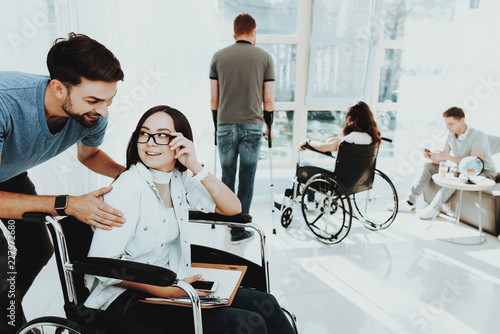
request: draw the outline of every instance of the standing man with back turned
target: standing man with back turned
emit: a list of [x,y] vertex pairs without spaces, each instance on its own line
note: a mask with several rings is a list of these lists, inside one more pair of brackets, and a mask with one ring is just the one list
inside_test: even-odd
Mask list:
[[[234,192],[238,155],[239,157],[239,179],[237,195],[242,204],[242,213],[249,214],[253,193],[255,175],[262,138],[264,119],[266,119],[266,128],[264,135],[268,132],[267,123],[272,123],[272,117],[274,110],[274,65],[271,57],[265,50],[255,47],[257,26],[255,20],[248,14],[240,14],[234,21],[234,38],[236,43],[217,52],[213,57],[210,70],[211,88],[211,110],[217,118],[218,127],[217,132],[218,147],[222,171],[222,181]],[[247,231],[243,228],[231,228],[231,243],[238,244],[253,237],[253,232]]]
[[[57,39],[47,55],[47,64],[50,76],[13,72],[0,72],[0,219],[11,234],[6,237],[0,230],[0,334],[16,333],[26,320],[23,313],[21,302],[37,275],[49,260],[53,252],[52,245],[44,224],[26,223],[21,219],[24,212],[34,211],[45,212],[55,215],[70,215],[85,223],[101,228],[109,229],[113,226],[121,226],[125,220],[120,212],[103,203],[98,197],[110,191],[111,186],[80,196],[37,196],[35,188],[26,171],[52,158],[77,143],[77,156],[79,161],[94,172],[114,178],[124,169],[97,147],[102,144],[107,125],[108,108],[117,92],[117,82],[123,80],[124,75],[119,62],[110,50],[98,42],[84,35],[70,33],[68,39]],[[12,251],[14,243],[18,254]]]

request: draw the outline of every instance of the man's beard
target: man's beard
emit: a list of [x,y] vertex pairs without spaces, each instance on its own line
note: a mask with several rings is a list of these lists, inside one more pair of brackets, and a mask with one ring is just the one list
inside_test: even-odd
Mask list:
[[[68,115],[76,121],[82,125],[87,128],[91,128],[97,125],[99,120],[100,119],[98,119],[91,121],[87,120],[84,116],[86,114],[78,114],[73,111],[73,107],[69,96],[63,101],[62,106],[62,108],[66,113]],[[90,113],[85,113],[88,114]]]

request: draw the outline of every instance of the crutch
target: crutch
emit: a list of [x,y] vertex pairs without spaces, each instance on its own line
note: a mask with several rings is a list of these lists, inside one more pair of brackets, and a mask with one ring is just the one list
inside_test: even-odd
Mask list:
[[217,145],[217,114],[218,110],[212,110],[212,114],[214,126],[214,143],[215,147],[214,154],[214,176],[217,176],[217,154],[218,150]]
[[[214,170],[213,174],[216,178],[217,176],[217,156],[218,152],[217,141],[217,118],[218,110],[212,110],[212,115],[214,126],[214,144],[215,148],[214,153]],[[211,228],[214,229],[215,229],[215,224],[212,224]]]
[[273,230],[273,234],[276,234],[276,228],[274,214],[275,207],[274,206],[274,193],[273,189],[274,185],[273,180],[272,155],[272,136],[271,134],[273,121],[274,119],[274,110],[272,111],[264,111],[264,119],[266,124],[268,128],[268,134],[267,136],[269,152],[270,172],[270,180],[271,200],[272,216]]

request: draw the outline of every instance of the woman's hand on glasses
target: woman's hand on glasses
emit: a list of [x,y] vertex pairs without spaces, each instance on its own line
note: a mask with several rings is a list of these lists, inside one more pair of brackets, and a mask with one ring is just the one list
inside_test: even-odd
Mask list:
[[194,145],[192,141],[184,137],[182,133],[176,132],[170,134],[176,137],[169,142],[170,149],[175,151],[175,158],[182,164],[190,170],[195,174],[199,172],[202,168],[202,166],[197,159],[195,150]]

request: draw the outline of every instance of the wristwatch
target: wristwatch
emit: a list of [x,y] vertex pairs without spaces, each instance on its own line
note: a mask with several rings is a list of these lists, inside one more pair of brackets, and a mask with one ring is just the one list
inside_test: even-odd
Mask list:
[[55,200],[55,205],[54,207],[57,212],[59,216],[66,216],[65,210],[67,207],[68,199],[68,195],[59,195],[61,196],[57,196]]

